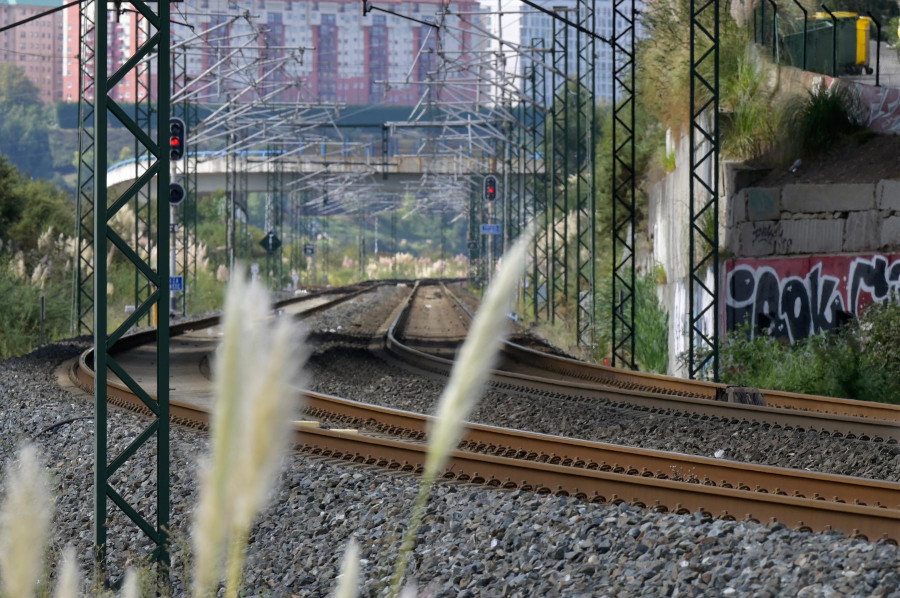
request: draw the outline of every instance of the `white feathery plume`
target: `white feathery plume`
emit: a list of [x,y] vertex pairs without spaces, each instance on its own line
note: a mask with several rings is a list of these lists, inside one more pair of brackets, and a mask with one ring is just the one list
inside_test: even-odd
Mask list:
[[337,580],[338,584],[332,598],[355,598],[358,594],[359,554],[359,549],[355,540],[351,539],[348,543],[345,551],[340,573]]
[[417,587],[415,583],[411,583],[404,587],[400,594],[398,598],[417,598]]
[[0,508],[0,575],[5,598],[27,598],[34,595],[35,587],[42,570],[42,562],[52,515],[50,487],[47,474],[40,461],[37,449],[34,445],[29,444],[20,449],[16,462],[7,466],[6,481],[6,495]]
[[56,584],[53,596],[56,598],[78,598],[80,581],[74,550],[70,545],[64,549],[58,569]]
[[246,543],[253,520],[262,507],[274,481],[291,426],[291,409],[296,407],[296,394],[290,389],[299,365],[297,332],[289,318],[271,319],[269,294],[259,284],[248,282],[242,270],[236,268],[228,287],[222,324],[223,340],[217,351],[214,372],[215,400],[212,407],[210,454],[202,468],[199,503],[194,516],[193,538],[195,566],[193,594],[203,597],[214,592],[221,578],[223,553],[227,547],[226,596],[236,596],[239,588]]
[[121,598],[140,598],[139,579],[137,571],[133,567],[129,567],[126,571],[124,580],[120,595]]
[[464,421],[471,413],[480,397],[504,338],[509,321],[506,316],[515,301],[516,289],[526,262],[534,227],[529,227],[503,258],[499,271],[487,290],[453,366],[448,383],[440,398],[434,421],[429,430],[429,448],[425,465],[425,478],[433,480],[443,468],[450,453],[459,443]]
[[526,229],[513,246],[503,257],[501,267],[488,288],[451,370],[449,380],[440,398],[435,418],[428,431],[429,443],[423,476],[408,525],[405,531],[389,593],[392,598],[398,596],[419,527],[422,520],[432,484],[444,467],[449,456],[459,443],[464,422],[474,408],[488,379],[508,323],[507,314],[514,302],[516,289],[526,262],[535,227],[533,223]]
[[[262,508],[277,476],[282,457],[287,447],[293,419],[292,415],[298,408],[296,393],[291,391],[292,385],[304,386],[298,375],[299,365],[306,361],[307,354],[301,352],[298,331],[289,317],[276,318],[271,325],[261,325],[260,319],[268,317],[269,295],[263,290],[263,297],[253,301],[259,312],[256,318],[247,318],[251,326],[238,341],[248,348],[243,360],[245,372],[253,372],[256,376],[244,375],[242,394],[242,439],[237,457],[233,464],[232,488],[231,493],[234,499],[234,525],[228,562],[226,584],[226,596],[237,596],[247,541],[253,521]],[[259,285],[251,285],[249,297],[253,297],[252,287],[262,290]]]
[[236,440],[240,425],[241,361],[243,354],[241,349],[242,319],[248,285],[243,274],[234,277],[227,290],[222,325],[223,339],[217,351],[215,367],[215,400],[212,407],[210,453],[201,469],[201,483],[199,504],[194,514],[193,538],[195,567],[194,576],[194,596],[205,596],[213,590],[220,577],[223,546],[228,535],[230,510],[228,476],[238,448]]

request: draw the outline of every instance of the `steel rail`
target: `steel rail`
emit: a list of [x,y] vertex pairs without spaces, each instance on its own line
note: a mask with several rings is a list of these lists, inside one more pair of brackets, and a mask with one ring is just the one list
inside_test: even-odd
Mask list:
[[[672,478],[707,485],[830,501],[879,506],[900,510],[900,483],[725,460],[693,455],[611,444],[467,422],[460,447],[469,451],[589,469],[664,479]],[[313,417],[336,418],[350,425],[364,427],[376,424],[379,431],[419,439],[423,439],[435,418],[422,414],[375,405],[302,390],[306,411]]]
[[[626,501],[633,505],[678,513],[700,512],[706,516],[759,521],[778,521],[795,528],[812,531],[838,530],[854,537],[895,543],[900,541],[900,510],[796,496],[674,480],[592,467],[588,462],[579,467],[565,462],[542,462],[519,456],[515,457],[458,449],[452,453],[444,478],[557,495],[570,495],[594,502],[614,504]],[[298,426],[293,441],[308,453],[394,469],[422,473],[427,448],[420,443]],[[420,433],[432,418],[305,392],[309,408],[325,407],[331,413],[344,410],[355,418],[372,416],[377,421]],[[883,493],[892,491],[888,483],[749,465],[749,470],[791,483],[790,476],[849,497],[849,492]],[[171,401],[171,416],[174,423],[200,429],[208,428],[209,415],[205,409],[179,401]],[[109,402],[133,411],[148,412],[147,407],[122,383],[108,379]],[[523,436],[521,432],[483,426],[469,425],[463,445]],[[566,442],[582,451],[614,451],[622,447],[587,446],[572,440],[525,433],[530,442],[540,442],[563,446]],[[93,373],[87,364],[90,359],[88,349],[76,362],[73,374],[79,386],[89,389],[93,383]],[[659,454],[650,458],[695,459],[687,456]],[[728,467],[727,461],[712,465]]]
[[[638,372],[582,362],[569,358],[538,351],[507,340],[503,347],[504,355],[517,363],[562,377],[548,378],[504,371],[494,372],[499,381],[506,382],[521,379],[542,390],[576,389],[580,395],[586,389],[604,390],[603,398],[658,408],[667,408],[691,412],[753,420],[789,427],[816,428],[859,437],[900,441],[900,405],[853,400],[768,390],[761,391],[766,403],[763,407],[724,402],[721,398],[728,385]],[[394,338],[388,340],[389,351],[418,362],[426,361],[440,372],[449,371],[449,362],[409,354],[408,348]],[[448,295],[453,298],[460,310],[472,318],[472,313],[458,297],[445,286]]]

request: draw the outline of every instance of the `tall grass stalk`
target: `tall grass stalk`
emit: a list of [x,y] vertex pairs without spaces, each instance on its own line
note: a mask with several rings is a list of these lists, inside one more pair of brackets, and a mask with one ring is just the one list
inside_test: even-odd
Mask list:
[[130,566],[126,571],[123,585],[120,594],[121,598],[140,598],[140,592],[139,577],[137,571]]
[[70,546],[68,546],[64,549],[58,570],[56,584],[53,596],[55,598],[77,598],[79,591],[80,581],[74,549]]
[[351,539],[348,543],[345,551],[340,574],[338,578],[338,584],[334,594],[334,598],[355,598],[357,594],[358,584],[359,562],[359,549],[355,540]]
[[199,503],[194,519],[193,536],[195,568],[193,592],[195,596],[206,596],[213,592],[221,578],[223,557],[225,561],[226,596],[235,597],[239,592],[247,542],[252,525],[272,486],[291,426],[291,410],[296,407],[296,394],[290,389],[299,367],[297,332],[288,319],[270,319],[270,296],[260,285],[248,282],[243,272],[232,276],[226,296],[223,320],[223,340],[217,351],[214,373],[215,398],[211,418],[211,450],[203,466]]
[[52,517],[51,496],[48,476],[40,460],[37,448],[29,443],[21,448],[16,461],[8,466],[6,474],[6,495],[0,508],[0,574],[5,598],[28,598],[34,595],[35,589],[42,570],[42,562],[48,538],[49,527]]
[[448,383],[440,398],[435,419],[429,430],[429,444],[424,471],[409,521],[402,540],[399,557],[391,583],[389,595],[394,598],[399,594],[430,494],[431,486],[443,469],[452,451],[459,443],[464,422],[473,409],[488,378],[506,329],[508,320],[505,316],[514,302],[517,284],[524,269],[534,230],[532,225],[505,255],[498,273],[487,290],[464,343],[453,366]]

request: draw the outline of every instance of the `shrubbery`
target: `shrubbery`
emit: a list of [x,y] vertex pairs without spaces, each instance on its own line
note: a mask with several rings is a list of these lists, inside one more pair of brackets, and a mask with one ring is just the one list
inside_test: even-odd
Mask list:
[[861,318],[849,324],[841,331],[813,336],[790,345],[783,341],[767,335],[758,334],[751,338],[747,328],[730,334],[721,349],[721,371],[723,381],[730,384],[847,398],[893,403],[900,403],[900,302],[885,306],[878,304],[870,307]]

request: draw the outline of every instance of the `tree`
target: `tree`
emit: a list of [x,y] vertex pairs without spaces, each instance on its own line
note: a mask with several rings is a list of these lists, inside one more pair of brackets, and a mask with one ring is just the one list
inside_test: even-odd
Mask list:
[[7,155],[13,164],[33,177],[52,177],[52,156],[50,150],[47,125],[43,107],[38,98],[38,89],[25,75],[23,69],[8,63],[0,65],[0,111],[3,115],[0,125],[0,153]]
[[7,108],[14,106],[29,106],[40,105],[39,94],[39,89],[25,74],[24,70],[11,63],[2,63],[0,67],[0,106]]
[[74,227],[72,206],[65,193],[47,181],[39,180],[30,180],[20,175],[16,169],[0,154],[0,242],[4,251],[10,253],[21,251],[28,253],[36,249],[38,238],[43,232],[52,227],[55,232],[69,234]]

